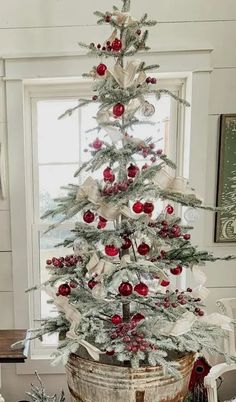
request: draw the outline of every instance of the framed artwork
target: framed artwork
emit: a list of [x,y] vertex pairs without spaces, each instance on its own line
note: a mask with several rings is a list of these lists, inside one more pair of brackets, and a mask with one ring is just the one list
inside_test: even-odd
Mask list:
[[224,242],[236,242],[236,114],[228,114],[226,115],[221,115],[220,124],[220,136],[219,153],[218,174],[217,197],[217,206],[222,208],[222,210],[216,213],[215,238],[215,242],[219,243]]

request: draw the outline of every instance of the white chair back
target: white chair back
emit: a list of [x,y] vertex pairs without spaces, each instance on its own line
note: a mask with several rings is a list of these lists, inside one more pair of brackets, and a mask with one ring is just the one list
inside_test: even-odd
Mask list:
[[[217,305],[220,310],[221,313],[230,317],[236,320],[236,297],[234,298],[224,298],[220,299],[217,301]],[[229,331],[228,336],[225,340],[225,350],[231,355],[236,356],[236,342],[235,331]]]

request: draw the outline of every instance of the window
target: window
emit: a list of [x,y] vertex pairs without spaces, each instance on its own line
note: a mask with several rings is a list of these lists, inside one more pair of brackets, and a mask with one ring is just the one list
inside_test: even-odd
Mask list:
[[[39,283],[47,279],[47,273],[45,267],[45,261],[53,256],[62,256],[69,253],[73,250],[53,247],[71,234],[69,230],[73,228],[73,221],[67,221],[55,230],[44,233],[51,221],[41,219],[42,214],[48,209],[54,206],[53,199],[66,193],[60,187],[72,183],[78,183],[78,179],[72,176],[80,164],[90,157],[90,153],[84,152],[97,136],[97,132],[86,133],[87,130],[95,126],[96,122],[92,116],[96,115],[97,105],[93,104],[76,110],[71,117],[67,117],[59,120],[58,118],[64,111],[77,105],[79,97],[91,97],[91,88],[90,83],[81,82],[76,84],[46,85],[29,85],[26,89],[26,140],[27,158],[26,168],[27,172],[28,236],[28,246],[31,271],[30,275],[32,283]],[[153,97],[147,100],[155,107],[155,114],[148,119],[156,122],[156,126],[137,126],[134,131],[134,136],[140,138],[153,137],[159,149],[163,149],[177,163],[178,155],[177,143],[181,143],[179,136],[181,135],[180,124],[180,106],[169,95],[165,95],[158,101]],[[47,303],[47,295],[43,292],[33,292],[30,296],[30,317],[31,327],[37,327],[38,320],[56,313],[51,305]],[[38,356],[47,355],[51,353],[57,342],[57,338],[54,336],[44,338],[43,344],[36,341],[32,347],[32,356]],[[179,96],[184,96],[184,79],[168,80],[163,79],[159,81],[161,87],[169,89]],[[143,120],[148,117],[140,116]],[[137,160],[138,165],[142,162]]]

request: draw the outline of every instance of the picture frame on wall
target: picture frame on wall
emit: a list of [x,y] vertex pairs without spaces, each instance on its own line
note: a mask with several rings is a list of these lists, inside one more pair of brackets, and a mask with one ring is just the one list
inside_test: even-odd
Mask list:
[[236,242],[236,114],[225,114],[220,116],[219,156],[218,165],[217,198],[216,205],[222,209],[216,213],[215,234],[215,242],[219,243],[232,242]]

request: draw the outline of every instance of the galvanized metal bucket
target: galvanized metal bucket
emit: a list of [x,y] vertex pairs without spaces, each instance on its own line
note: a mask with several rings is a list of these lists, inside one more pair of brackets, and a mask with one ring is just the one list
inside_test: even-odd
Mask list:
[[160,366],[154,367],[147,366],[136,369],[125,367],[110,365],[85,359],[73,354],[70,357],[66,367],[68,385],[70,392],[72,402],[169,402],[183,402],[187,394],[190,377],[194,362],[194,354],[190,353],[178,360],[179,364],[179,371],[182,377],[181,380],[171,376],[166,376]]

